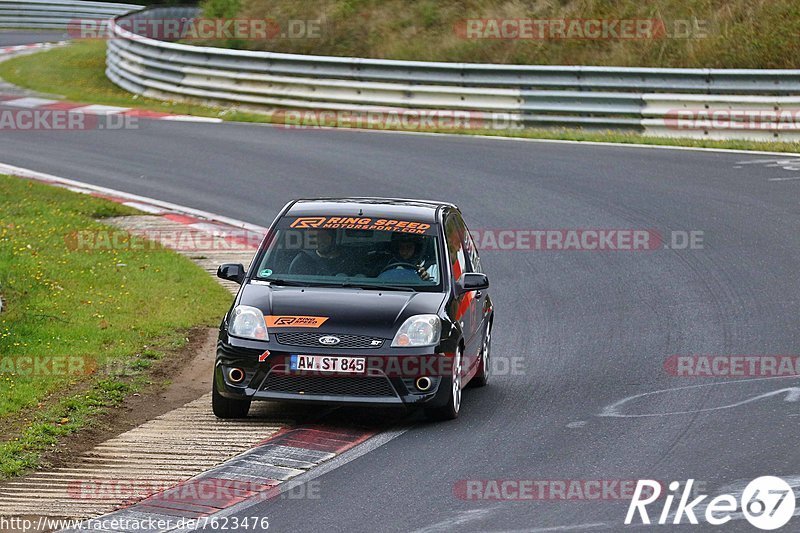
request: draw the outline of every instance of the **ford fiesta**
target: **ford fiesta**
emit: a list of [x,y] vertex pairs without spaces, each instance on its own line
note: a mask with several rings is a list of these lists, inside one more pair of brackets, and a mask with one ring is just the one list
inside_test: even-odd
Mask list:
[[221,325],[213,382],[213,412],[220,418],[245,418],[252,400],[304,401],[331,404],[399,405],[423,409],[430,418],[442,420],[458,417],[464,385],[484,386],[489,376],[493,308],[478,252],[458,208],[452,204],[419,200],[349,198],[294,201],[285,206],[270,228],[247,272],[241,264],[220,265],[217,276],[242,284],[232,306]]

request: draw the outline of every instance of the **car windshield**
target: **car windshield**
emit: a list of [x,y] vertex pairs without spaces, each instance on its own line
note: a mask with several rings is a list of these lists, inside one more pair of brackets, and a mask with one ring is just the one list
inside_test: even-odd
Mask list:
[[357,217],[353,218],[320,216],[316,217],[283,217],[276,226],[256,272],[256,279],[267,281],[277,285],[304,286],[337,286],[370,289],[416,291],[436,291],[441,289],[440,250],[437,226],[417,221]]

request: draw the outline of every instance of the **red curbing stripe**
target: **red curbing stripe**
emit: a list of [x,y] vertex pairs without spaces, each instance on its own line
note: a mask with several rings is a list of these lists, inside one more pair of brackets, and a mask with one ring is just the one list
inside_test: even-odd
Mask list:
[[280,445],[339,454],[374,436],[377,432],[370,430],[343,430],[331,427],[320,426],[312,427],[290,428],[284,431],[283,430],[255,446],[274,445]]
[[38,48],[42,48],[52,43],[34,43],[36,44],[18,45],[0,48],[0,54],[4,54],[9,53],[26,50]]
[[[244,246],[248,249],[256,250],[263,239],[261,235],[245,230],[229,226],[226,224],[205,222],[198,218],[176,213],[163,213],[165,214],[156,215],[183,225],[190,225],[199,223],[215,225],[217,231],[223,234],[232,233],[237,236],[231,236],[225,237],[225,241],[233,246]],[[97,192],[86,192],[91,196],[122,204],[131,202],[131,200]],[[190,232],[200,234],[207,233],[211,233],[207,228],[190,228]],[[258,236],[257,243],[245,237],[238,237],[242,232]],[[43,179],[36,179],[40,182],[58,185],[58,182],[50,181]],[[60,103],[50,104],[55,108],[60,105],[65,105]],[[175,251],[181,251],[177,247]]]
[[[198,513],[182,510],[170,509],[146,506],[138,507],[137,505],[136,510],[137,512],[150,513],[161,515],[165,515],[181,519],[194,519],[201,518],[212,515],[219,511],[215,511],[204,513]],[[123,507],[117,510],[125,509]]]
[[332,435],[345,435],[351,438],[360,436],[364,434],[366,430],[363,428],[354,428],[336,427],[324,424],[309,424],[302,427],[304,428],[322,432],[326,432]]
[[272,479],[265,479],[257,484],[233,479],[221,478],[202,478],[189,480],[138,502],[135,506],[137,511],[148,511],[163,514],[190,517],[200,517],[209,515],[253,497],[260,497],[264,499],[270,499],[276,495],[280,494],[280,481]]
[[57,102],[55,103],[49,104],[38,107],[37,109],[50,110],[71,110],[80,108],[86,106],[83,104],[78,104],[71,102]]
[[141,109],[130,109],[130,110],[120,113],[122,115],[140,118],[157,119],[173,116],[173,115],[166,113],[152,111]]
[[120,198],[108,195],[107,195],[100,193],[92,192],[88,195],[98,198],[110,201],[117,203],[124,203],[125,201],[126,200]]
[[280,437],[288,433],[297,429],[289,426],[284,426],[274,433],[268,438],[258,442],[252,448],[256,448],[266,444],[270,444],[279,437]]
[[[267,501],[279,497],[291,479],[282,482],[271,479],[262,480],[254,491],[252,483],[219,477],[226,475],[223,470],[213,478],[191,480],[200,483],[208,481],[233,483],[242,485],[251,490],[241,492],[235,497],[205,499],[195,508],[191,499],[183,499],[175,500],[164,493],[153,496],[131,508],[137,511],[150,511],[165,514],[197,518],[210,515],[244,501],[257,498],[261,501]],[[259,443],[256,447],[279,445],[297,448],[331,453],[339,455],[365,441],[378,433],[377,431],[361,429],[346,429],[320,425],[295,428],[283,428],[271,437]],[[217,507],[215,511],[209,513],[208,506]],[[245,496],[243,492],[250,493]]]
[[220,511],[221,509],[211,507],[195,506],[177,503],[173,506],[159,505],[143,502],[135,506],[136,511],[141,512],[150,512],[160,514],[190,518],[197,518],[210,515]]
[[[231,245],[242,246],[248,249],[257,250],[263,239],[263,235],[262,234],[246,230],[237,229],[234,234],[235,235],[225,237],[225,241]],[[228,226],[220,225],[220,231],[227,232]]]
[[173,213],[163,215],[164,219],[165,218],[181,224],[191,224],[199,222],[200,220],[196,218],[185,215],[177,214]]

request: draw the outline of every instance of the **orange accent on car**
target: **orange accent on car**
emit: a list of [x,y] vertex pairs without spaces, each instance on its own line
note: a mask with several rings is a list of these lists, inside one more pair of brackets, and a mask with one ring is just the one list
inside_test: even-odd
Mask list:
[[266,315],[265,318],[268,329],[271,328],[318,328],[330,317],[308,316],[273,315]]

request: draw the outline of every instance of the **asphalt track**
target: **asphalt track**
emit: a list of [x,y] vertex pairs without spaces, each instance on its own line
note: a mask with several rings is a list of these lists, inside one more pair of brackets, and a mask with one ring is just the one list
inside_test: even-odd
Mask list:
[[[240,512],[240,516],[268,515],[271,531],[566,531],[622,529],[627,501],[464,501],[453,492],[461,480],[511,479],[562,480],[700,480],[708,494],[739,491],[749,479],[772,474],[800,483],[800,453],[796,441],[800,410],[796,390],[800,379],[747,380],[674,377],[664,370],[664,361],[673,354],[797,354],[800,348],[797,318],[800,314],[800,172],[754,161],[782,159],[773,156],[344,131],[292,130],[256,125],[141,122],[137,130],[73,132],[0,132],[0,162],[169,201],[266,226],[289,198],[346,195],[438,198],[458,203],[472,229],[616,228],[703,231],[703,249],[647,251],[487,251],[482,254],[496,307],[493,353],[496,358],[522,358],[521,371],[495,376],[489,387],[466,391],[461,418],[451,423],[429,424],[411,418],[406,433],[320,477],[320,499],[279,499]],[[753,531],[743,518],[726,525],[725,530]],[[609,408],[630,396],[662,391]]]
[[2,30],[0,33],[0,47],[37,43],[42,42],[54,42],[63,40],[67,38],[67,34],[63,31],[55,30],[51,31],[35,30]]

